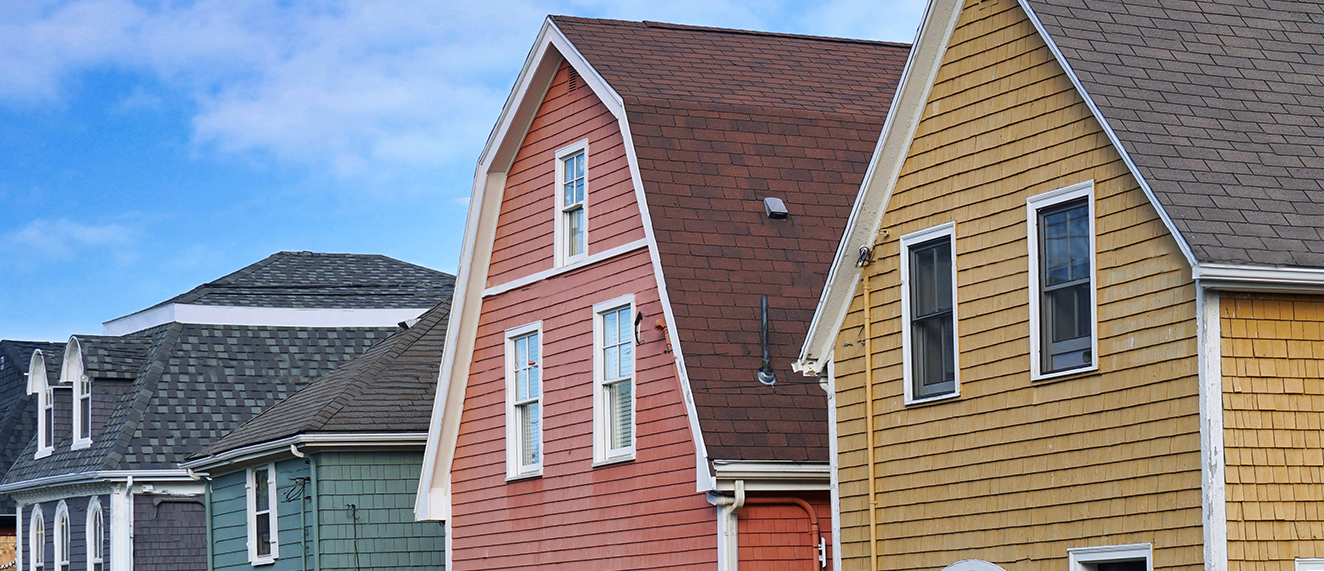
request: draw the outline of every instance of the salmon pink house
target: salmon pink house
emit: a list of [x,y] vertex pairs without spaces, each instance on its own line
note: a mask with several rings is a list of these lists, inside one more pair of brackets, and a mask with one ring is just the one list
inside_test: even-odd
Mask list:
[[576,568],[837,569],[831,500],[834,493],[828,398],[819,381],[791,371],[908,54],[907,45],[660,24],[553,17],[546,21],[479,162],[416,510],[418,518],[445,521],[450,569]]

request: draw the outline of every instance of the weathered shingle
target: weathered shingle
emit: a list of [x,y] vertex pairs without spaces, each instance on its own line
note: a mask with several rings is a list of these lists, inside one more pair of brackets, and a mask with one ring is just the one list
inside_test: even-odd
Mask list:
[[1324,268],[1324,107],[1324,3],[1271,0],[1126,0],[1027,0],[1112,129],[1199,262]]
[[[909,51],[908,45],[633,22],[557,17],[552,20],[624,100],[680,341],[707,450],[711,459],[828,461],[827,402],[817,383],[789,370],[809,324]],[[765,294],[769,300],[771,357],[779,382],[770,388],[756,381],[755,372],[761,365],[760,303]],[[785,220],[769,220],[764,213],[764,197],[784,199],[790,214]]]

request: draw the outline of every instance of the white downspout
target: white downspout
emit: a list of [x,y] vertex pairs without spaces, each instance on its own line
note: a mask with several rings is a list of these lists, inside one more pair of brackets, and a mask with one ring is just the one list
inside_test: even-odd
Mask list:
[[734,481],[735,497],[730,496],[711,494],[708,499],[713,505],[721,507],[719,514],[719,571],[738,571],[738,513],[743,507],[746,501],[745,488],[743,480]]

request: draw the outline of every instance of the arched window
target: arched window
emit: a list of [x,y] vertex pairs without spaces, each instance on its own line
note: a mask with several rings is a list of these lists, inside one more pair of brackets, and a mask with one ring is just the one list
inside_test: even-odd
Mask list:
[[87,514],[86,531],[86,539],[88,559],[88,571],[104,571],[105,567],[104,562],[104,525],[101,505],[98,499],[94,497],[89,502]]
[[49,455],[53,452],[54,432],[54,406],[53,391],[46,372],[45,356],[42,351],[38,350],[33,352],[30,364],[27,387],[27,394],[36,396],[38,410],[37,427],[37,435],[38,445],[34,457],[39,459]]
[[57,507],[55,525],[55,559],[57,571],[70,571],[71,534],[67,504],[62,500]]
[[45,538],[44,519],[42,511],[39,505],[34,505],[30,523],[29,550],[31,556],[29,569],[32,571],[45,570]]

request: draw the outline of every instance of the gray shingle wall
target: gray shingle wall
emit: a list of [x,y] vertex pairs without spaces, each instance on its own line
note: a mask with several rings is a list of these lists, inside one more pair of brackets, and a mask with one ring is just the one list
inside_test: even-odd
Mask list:
[[1028,0],[1033,9],[1108,122],[1200,262],[1324,268],[1324,92],[1324,3],[1274,0]]
[[202,497],[193,497],[140,494],[134,496],[134,511],[133,568],[137,571],[166,571],[197,570],[206,569],[205,508]]
[[[87,509],[92,497],[72,497],[65,500],[69,515],[70,551],[71,569],[87,569]],[[55,550],[57,515],[59,500],[37,503],[42,511],[45,526],[45,539],[44,550],[46,557],[46,569],[56,569]],[[26,506],[23,513],[23,542],[19,547],[22,551],[22,557],[26,567],[31,561],[30,541],[32,537],[31,518],[34,506]],[[109,516],[106,510],[108,497],[100,496],[105,527],[102,538],[104,553],[109,554],[109,542],[108,529]]]

